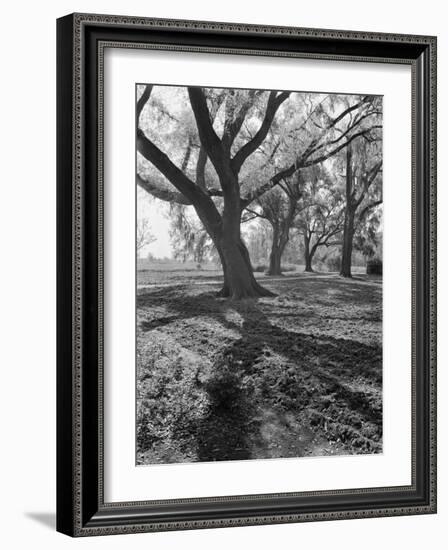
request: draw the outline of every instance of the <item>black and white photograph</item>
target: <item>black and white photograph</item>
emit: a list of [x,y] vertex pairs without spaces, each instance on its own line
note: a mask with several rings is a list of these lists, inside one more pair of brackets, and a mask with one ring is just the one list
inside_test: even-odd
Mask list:
[[136,461],[137,465],[371,454],[382,453],[382,97],[327,92],[213,88],[140,84],[136,85],[136,322],[137,388]]

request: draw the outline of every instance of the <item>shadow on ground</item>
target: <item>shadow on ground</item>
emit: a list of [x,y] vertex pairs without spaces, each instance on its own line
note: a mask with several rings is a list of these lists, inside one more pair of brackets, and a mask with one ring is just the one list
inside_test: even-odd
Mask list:
[[382,411],[381,286],[364,278],[354,281],[317,275],[298,278],[286,277],[270,285],[279,295],[276,299],[249,300],[234,302],[217,299],[210,290],[177,286],[140,293],[137,299],[139,338],[138,463],[231,460],[334,454],[382,452]]

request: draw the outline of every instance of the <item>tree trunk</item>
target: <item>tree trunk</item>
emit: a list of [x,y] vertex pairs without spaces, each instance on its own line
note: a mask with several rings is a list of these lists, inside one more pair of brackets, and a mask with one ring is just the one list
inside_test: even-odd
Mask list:
[[345,191],[346,195],[346,205],[344,219],[344,227],[342,251],[340,276],[351,278],[351,264],[354,229],[354,220],[356,207],[353,203],[353,198],[352,194],[353,184],[352,155],[352,146],[348,145],[346,152],[346,187]]
[[216,248],[219,256],[220,258],[221,265],[223,272],[223,285],[221,289],[217,294],[218,297],[229,297],[230,293],[230,291],[229,284],[227,279],[225,265],[226,265],[219,241],[213,239]]
[[278,246],[274,246],[274,242],[271,251],[269,261],[269,267],[266,275],[273,276],[282,276],[281,269],[281,258],[282,254]]
[[305,267],[304,271],[307,272],[313,272],[312,265],[312,259],[313,255],[310,250],[310,237],[309,239],[305,233],[304,236],[304,251]]
[[344,277],[350,278],[352,277],[351,270],[352,252],[353,248],[354,226],[354,211],[347,205],[344,222],[344,231],[343,238],[342,251],[341,268],[340,275]]
[[286,227],[279,227],[276,225],[272,225],[273,229],[272,239],[272,243],[269,261],[269,266],[268,270],[266,274],[270,276],[282,276],[281,267],[281,262],[282,256],[289,238],[289,227],[285,223]]
[[256,281],[250,259],[249,253],[240,235],[240,214],[239,197],[234,197],[230,196],[225,203],[222,219],[222,225],[215,235],[213,239],[221,260],[224,277],[223,289],[217,294],[221,297],[227,297],[234,300],[262,297],[274,296],[276,295],[264,288]]
[[305,267],[304,271],[307,272],[313,272],[312,263],[312,257],[308,250],[306,248],[305,251]]
[[266,274],[270,276],[277,276],[281,275],[281,259],[282,253],[281,246],[280,229],[278,224],[272,224],[272,242],[270,255],[269,260],[269,267]]
[[222,265],[224,277],[224,283],[222,288],[218,294],[221,297],[227,297],[236,300],[247,298],[266,297],[273,297],[275,294],[261,286],[255,279],[247,248],[241,239],[235,240],[224,235],[217,246]]

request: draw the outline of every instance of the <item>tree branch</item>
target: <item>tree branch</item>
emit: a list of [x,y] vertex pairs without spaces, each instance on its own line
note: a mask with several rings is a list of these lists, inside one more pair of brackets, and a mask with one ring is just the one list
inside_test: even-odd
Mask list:
[[[299,169],[309,167],[321,163],[337,153],[349,145],[354,140],[374,128],[380,128],[383,126],[377,125],[356,133],[351,136],[344,143],[333,149],[329,152],[319,157],[306,161],[305,154],[301,159],[275,175],[263,185],[249,193],[242,201],[243,206],[246,206],[256,199],[260,198],[263,194],[272,189],[277,185],[285,178],[289,177],[295,173]],[[311,156],[314,151],[312,151],[308,154],[308,158]]]
[[[360,125],[362,121],[376,113],[370,112],[372,113],[368,113],[357,119],[344,131],[335,139],[331,140],[328,140],[321,144],[314,147],[309,148],[310,150],[309,156],[315,153],[319,150],[338,143],[345,137],[352,132],[354,128]],[[365,129],[365,133],[369,133],[374,126]]]
[[144,90],[142,94],[137,102],[136,109],[136,126],[138,127],[139,123],[139,119],[142,111],[150,96],[153,88],[153,85],[147,85]]
[[254,219],[255,219],[260,216],[254,216],[256,215],[249,217],[242,217],[241,219],[241,223],[246,223],[253,220]]
[[367,174],[362,176],[362,189],[360,195],[354,202],[355,209],[359,207],[366,195],[369,189],[382,167],[382,160],[378,161],[370,170]]
[[283,180],[284,178],[289,177],[300,167],[293,163],[291,166],[279,172],[264,184],[258,188],[249,193],[246,197],[242,199],[241,203],[243,208],[247,208],[250,203],[259,198],[265,193],[273,188]]
[[331,242],[326,242],[325,245],[327,248],[331,246],[338,246],[343,244],[343,241],[335,241]]
[[266,137],[268,133],[276,113],[281,105],[289,96],[291,92],[281,92],[278,96],[276,92],[271,92],[268,101],[264,118],[262,123],[259,129],[253,138],[248,142],[236,153],[231,162],[231,166],[234,173],[238,174],[246,159],[259,147]]
[[[205,148],[201,143],[200,147],[196,165],[196,184],[200,187],[206,189],[205,170],[208,158],[208,156]],[[222,103],[224,99],[224,93],[222,93],[215,97],[209,110],[210,117],[212,126]]]
[[332,119],[332,121],[328,127],[327,129],[329,129],[333,127],[350,113],[367,103],[368,96],[366,96],[359,102],[346,109],[339,115],[334,119]]
[[[368,133],[373,129],[378,128],[382,128],[382,125],[375,125],[367,129],[356,133],[351,136],[344,143],[333,149],[329,152],[319,157],[303,162],[304,159],[302,158],[300,163],[302,167],[307,167],[315,165],[320,163],[326,160],[340,151],[349,145],[355,139]],[[308,159],[314,152],[313,150],[308,156]]]
[[206,189],[207,194],[211,197],[223,197],[223,192],[221,189],[215,188],[209,188],[211,189]]
[[376,164],[369,173],[368,175],[367,188],[372,184],[382,167],[382,160],[376,163]]
[[361,222],[369,210],[370,210],[383,203],[382,199],[378,199],[380,200],[374,201],[365,206],[358,216],[358,223]]
[[192,198],[195,191],[195,184],[170,160],[168,156],[159,149],[144,133],[141,129],[137,129],[137,149],[143,156],[147,160],[153,164],[178,190],[190,199]]
[[[188,202],[182,201],[181,204],[193,204],[199,217],[205,226],[218,227],[221,223],[221,217],[213,201],[206,190],[198,186],[184,174],[184,172],[175,165],[166,154],[157,147],[145,134],[140,128],[137,128],[137,137],[136,142],[138,152],[148,161],[154,165]],[[146,186],[142,185],[142,187],[152,191],[153,195],[155,191],[154,185],[148,185],[146,181]],[[160,194],[159,188],[159,197],[169,197],[166,193]],[[176,198],[182,200],[178,195],[171,195],[172,198]],[[205,99],[201,90],[200,95]]]
[[250,90],[247,98],[235,113],[235,109],[227,109],[222,142],[225,149],[230,152],[231,147],[243,124],[249,110],[253,103],[253,101],[256,91],[254,90]]
[[136,174],[136,181],[137,185],[150,194],[156,198],[170,203],[174,202],[178,204],[187,205],[193,204],[181,193],[160,187],[156,184],[150,182],[141,177],[139,174]]
[[196,184],[200,187],[205,189],[206,185],[205,180],[205,169],[208,157],[205,148],[201,145],[198,156],[196,167]]
[[253,217],[257,217],[263,219],[269,219],[264,215],[256,211],[246,207],[245,210],[250,213],[253,214]]
[[201,88],[193,87],[189,87],[188,90],[190,101],[195,118],[201,143],[212,163],[216,166],[221,166],[223,161],[223,150],[221,141],[214,130],[207,104],[205,94]]

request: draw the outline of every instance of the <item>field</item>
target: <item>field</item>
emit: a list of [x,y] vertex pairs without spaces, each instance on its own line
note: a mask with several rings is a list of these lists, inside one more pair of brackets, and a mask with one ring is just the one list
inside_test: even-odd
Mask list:
[[276,293],[278,297],[236,302],[215,298],[222,281],[220,270],[173,262],[139,261],[137,287],[137,463],[141,464],[377,453],[382,451],[382,278],[356,274],[352,280],[340,278],[336,273],[318,273],[288,272],[285,276],[272,278],[257,274],[263,285]]

